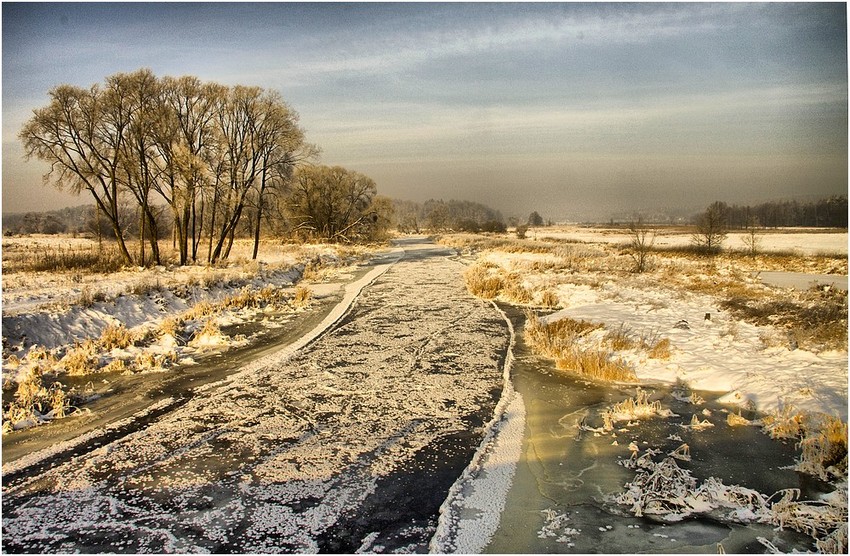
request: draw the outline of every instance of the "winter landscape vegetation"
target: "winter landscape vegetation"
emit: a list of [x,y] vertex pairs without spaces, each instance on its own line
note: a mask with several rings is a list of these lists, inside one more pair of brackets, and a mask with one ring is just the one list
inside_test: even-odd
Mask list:
[[[848,272],[846,6],[826,5],[328,5],[39,5],[3,4],[4,113],[2,283],[2,547],[4,552],[212,553],[482,553],[795,552],[848,553]],[[174,29],[236,31],[250,24],[277,58],[222,37],[216,69],[200,64]],[[78,30],[82,42],[107,21],[120,30],[113,55],[73,43],[92,58],[60,69],[39,59],[69,60],[50,35],[55,28]],[[313,46],[296,59],[288,47],[296,37]],[[674,94],[656,104],[654,78]],[[445,118],[475,112],[460,129]],[[141,48],[141,37],[164,39],[159,48]],[[691,58],[695,40],[713,62]],[[429,103],[445,103],[440,114],[420,112]],[[502,80],[507,66],[521,85]]]

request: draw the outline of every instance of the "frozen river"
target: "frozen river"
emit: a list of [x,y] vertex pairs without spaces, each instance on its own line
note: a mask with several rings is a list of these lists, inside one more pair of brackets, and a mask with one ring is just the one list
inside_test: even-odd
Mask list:
[[424,551],[435,529],[439,507],[481,441],[482,425],[489,419],[501,393],[508,335],[504,317],[491,305],[467,294],[461,276],[464,266],[450,258],[451,252],[426,244],[407,243],[403,259],[384,268],[331,327],[298,350],[288,349],[243,366],[227,377],[163,400],[157,409],[123,428],[92,431],[90,440],[46,465],[33,464],[3,475],[3,549],[7,552],[205,552],[224,553],[399,551]]
[[[490,553],[572,553],[717,552],[719,544],[729,553],[765,552],[757,537],[765,538],[784,551],[811,550],[812,538],[790,531],[777,532],[770,524],[737,524],[721,518],[719,514],[697,516],[675,523],[665,523],[645,517],[637,517],[613,499],[636,474],[619,463],[630,458],[629,446],[632,442],[642,451],[652,447],[665,455],[685,443],[690,446],[691,461],[679,463],[701,481],[715,476],[728,485],[741,485],[769,495],[783,488],[801,488],[805,499],[831,488],[805,475],[785,468],[794,464],[795,452],[793,444],[773,441],[756,427],[730,427],[726,422],[726,408],[712,401],[710,394],[703,392],[706,402],[696,405],[672,395],[670,386],[644,387],[676,416],[637,421],[618,428],[614,435],[600,435],[581,430],[581,425],[600,426],[600,411],[635,394],[635,387],[617,387],[579,380],[554,370],[550,363],[528,353],[520,337],[517,342],[512,373],[515,390],[525,399],[526,415],[522,451],[497,530],[484,551]],[[714,425],[706,430],[692,430],[684,427],[695,414]],[[507,308],[517,330],[521,329],[523,317],[518,311]]]

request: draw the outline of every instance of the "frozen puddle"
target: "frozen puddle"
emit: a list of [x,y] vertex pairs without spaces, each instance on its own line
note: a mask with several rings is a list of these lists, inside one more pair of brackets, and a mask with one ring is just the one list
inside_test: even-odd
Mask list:
[[810,274],[804,273],[777,271],[763,271],[758,275],[765,284],[779,287],[792,288],[800,290],[806,290],[816,286],[830,286],[840,290],[847,291],[848,287],[848,277],[839,275]]
[[436,530],[440,505],[481,444],[484,426],[491,418],[502,393],[509,332],[502,315],[489,304],[467,295],[460,276],[463,266],[447,258],[448,252],[426,245],[405,245],[406,256],[377,276],[365,277],[359,296],[353,293],[351,310],[327,316],[328,332],[305,337],[300,350],[285,350],[253,363],[222,381],[199,388],[188,401],[143,428],[3,488],[3,549],[7,552],[212,552],[216,553],[325,552],[413,552],[426,550]]

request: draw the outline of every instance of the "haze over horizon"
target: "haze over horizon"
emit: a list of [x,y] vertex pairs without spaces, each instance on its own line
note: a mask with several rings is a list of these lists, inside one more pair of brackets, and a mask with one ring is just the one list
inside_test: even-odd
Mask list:
[[322,147],[321,162],[363,172],[375,180],[380,194],[401,199],[457,198],[480,202],[519,217],[535,210],[554,220],[606,219],[614,213],[655,208],[686,209],[719,200],[741,204],[786,198],[847,194],[847,8],[845,4],[453,4],[139,4],[5,3],[2,7],[3,212],[47,210],[91,202],[88,197],[60,193],[40,183],[47,164],[24,160],[17,133],[35,109],[48,104],[48,90],[65,82],[86,88],[112,74],[148,67],[157,75],[195,75],[204,80],[277,89],[298,114],[309,141]]

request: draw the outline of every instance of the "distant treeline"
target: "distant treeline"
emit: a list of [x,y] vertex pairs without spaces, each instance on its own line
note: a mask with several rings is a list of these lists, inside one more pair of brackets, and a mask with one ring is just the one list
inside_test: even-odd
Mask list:
[[480,203],[458,200],[451,200],[447,201],[431,199],[423,203],[408,201],[394,200],[394,207],[395,217],[398,230],[403,233],[418,233],[424,230],[437,231],[465,231],[476,232],[480,231],[503,232],[506,228],[504,218],[500,212]]
[[774,228],[779,227],[823,227],[846,228],[848,224],[848,197],[844,195],[837,195],[811,202],[801,202],[792,200],[768,202],[751,206],[725,205],[726,222],[728,227],[734,229],[743,229],[750,226]]
[[[431,200],[421,203],[411,201],[386,199],[389,206],[378,212],[389,221],[386,226],[393,226],[403,233],[455,231],[505,231],[505,219],[500,212],[480,203],[460,200]],[[87,235],[109,239],[114,239],[111,226],[105,218],[99,217],[95,205],[83,205],[52,211],[3,214],[2,224],[3,234],[60,234]],[[134,217],[135,211],[131,204],[119,210],[125,211],[121,219],[127,222],[125,235],[138,238],[139,227]],[[173,235],[173,221],[164,208],[160,206],[158,228],[164,238]],[[237,227],[236,237],[252,237],[253,229],[251,225]],[[283,226],[275,229],[269,229],[267,234],[279,237],[291,234],[291,230]],[[280,219],[269,219],[269,225],[274,222],[280,223]]]

